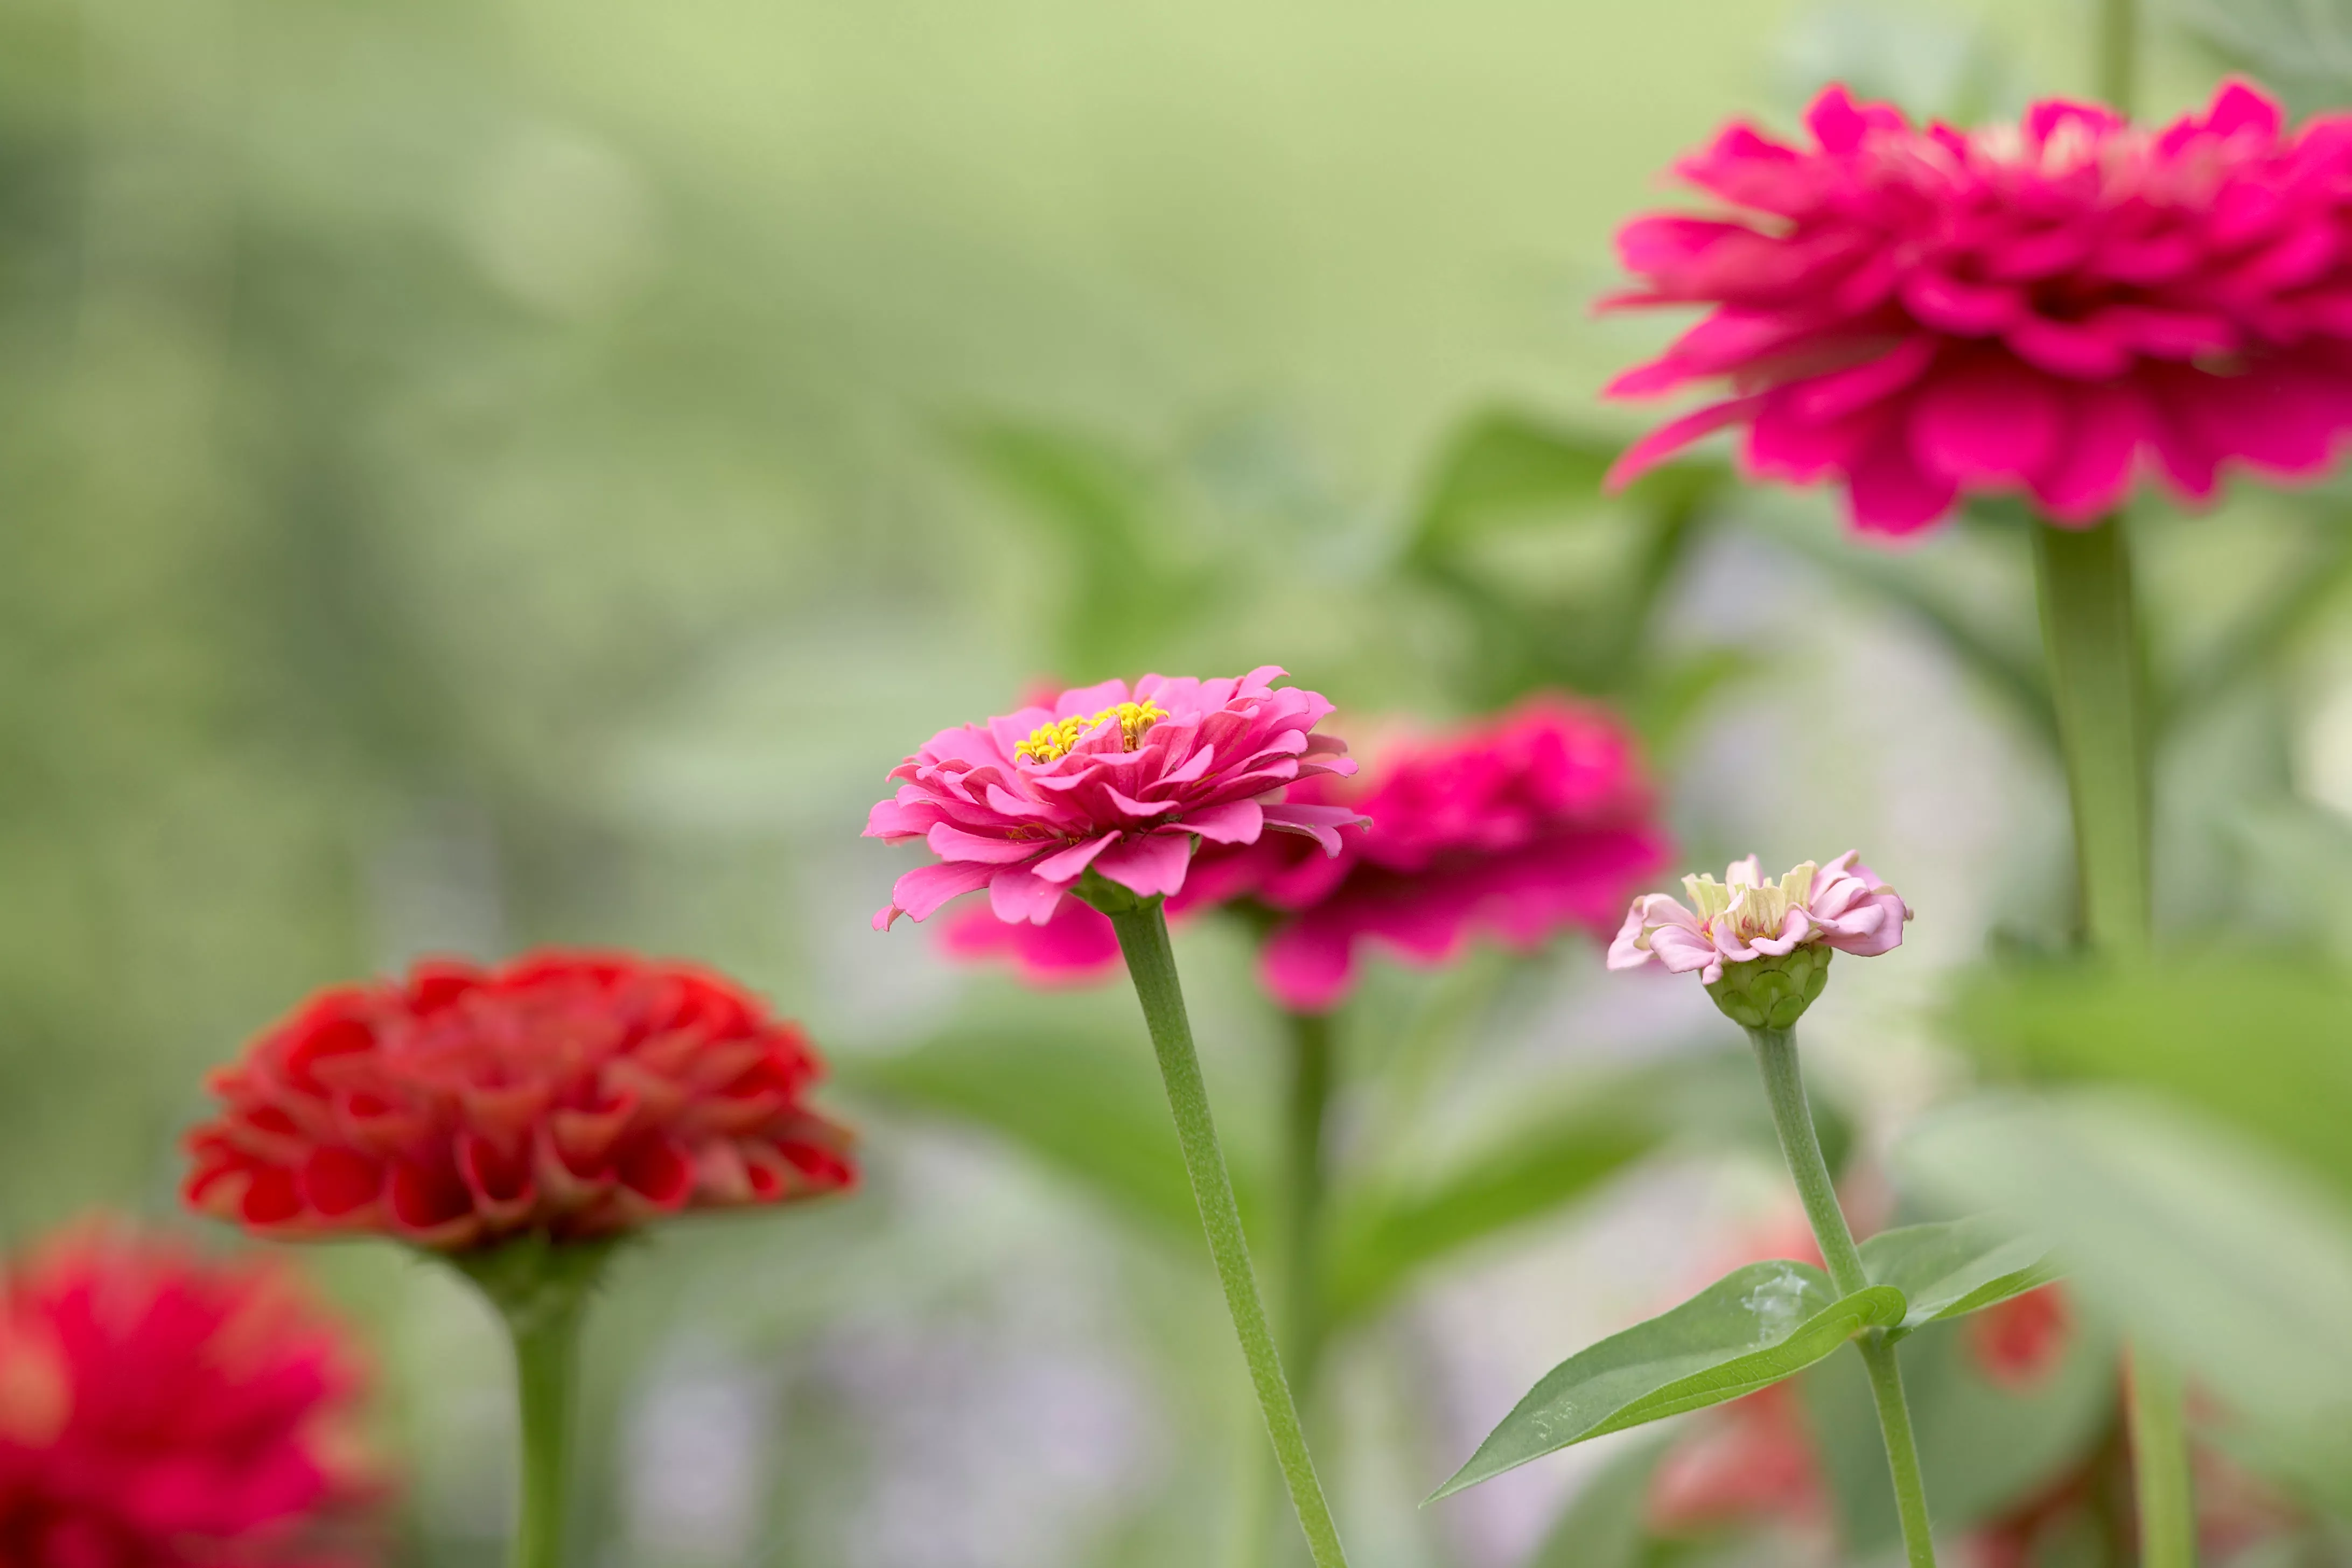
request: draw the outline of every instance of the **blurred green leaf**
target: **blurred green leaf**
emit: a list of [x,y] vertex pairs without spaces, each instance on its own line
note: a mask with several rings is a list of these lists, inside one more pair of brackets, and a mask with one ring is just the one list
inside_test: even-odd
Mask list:
[[2022,1293],[2057,1278],[2048,1262],[2046,1246],[1982,1215],[1965,1219],[1914,1226],[1881,1232],[1861,1244],[1860,1251],[1870,1279],[1902,1290],[1907,1304],[1905,1317],[1888,1337],[1900,1338],[1932,1321],[1958,1317]]
[[2188,29],[2233,63],[2252,69],[2286,97],[2292,109],[2301,114],[2352,103],[2352,6],[2344,0],[2174,0],[2172,10]]
[[1556,513],[1567,508],[1595,506],[1617,444],[1547,425],[1517,411],[1494,408],[1471,416],[1457,428],[1435,464],[1417,511],[1410,545],[1411,555],[1426,563],[1440,563],[1480,532],[1498,522],[1521,521],[1530,512]]
[[[2026,1502],[2089,1458],[2114,1429],[2120,1409],[2117,1339],[2109,1327],[2078,1310],[2060,1332],[2063,1337],[2050,1363],[2024,1377],[1993,1378],[1981,1364],[1968,1324],[1941,1324],[1906,1338],[1901,1353],[1905,1384],[1938,1531],[1963,1531]],[[1868,1561],[1898,1545],[1900,1535],[1874,1401],[1859,1357],[1832,1357],[1810,1369],[1798,1380],[1807,1424],[1836,1514],[1847,1561]]]
[[[1025,1028],[960,1030],[897,1054],[839,1058],[836,1074],[846,1086],[914,1110],[944,1116],[993,1131],[1122,1212],[1185,1244],[1199,1246],[1200,1222],[1161,1088],[1149,1056],[1136,1041]],[[1227,1148],[1237,1199],[1254,1232],[1263,1213],[1263,1178],[1245,1158]]]
[[2252,606],[2240,612],[2216,646],[2159,694],[2156,721],[2159,737],[2178,729],[2221,701],[2246,679],[2273,666],[2282,651],[2306,632],[2352,580],[2352,538],[2343,530],[2342,503],[2313,502],[2322,510],[2300,552]]
[[1617,1453],[1575,1491],[1523,1568],[1638,1568],[1644,1559],[1647,1542],[1645,1510],[1651,1480],[1670,1443],[1661,1435],[1652,1435]]
[[[2050,1237],[2068,1262],[2071,1280],[2096,1305],[2188,1369],[2194,1380],[2251,1426],[2248,1447],[2260,1463],[2340,1510],[2352,1508],[2352,1357],[2345,1353],[2346,1325],[2352,1322],[2352,1213],[2254,1143],[2146,1092],[2084,1089],[2038,1097],[1991,1095],[1938,1112],[1916,1125],[1897,1152],[1898,1170],[1925,1196],[1944,1206],[2006,1210]],[[2220,1036],[2211,1044],[2223,1052],[2236,1037]]]
[[965,431],[961,444],[973,464],[1024,515],[1047,531],[1048,556],[1062,562],[1072,578],[1053,596],[1055,653],[1065,663],[1061,673],[1137,668],[1164,647],[1168,637],[1195,619],[1213,583],[1193,520],[1188,519],[1166,473],[1111,441],[1075,429],[996,422]]
[[1475,1159],[1427,1185],[1361,1188],[1338,1197],[1330,1232],[1327,1299],[1335,1321],[1375,1311],[1423,1267],[1460,1248],[1580,1197],[1657,1148],[1670,1128],[1659,1081],[1644,1079],[1562,1106],[1554,1114],[1524,1122],[1481,1148]]
[[2135,1082],[2158,1087],[2255,1136],[2352,1194],[2352,1140],[2345,1136],[2346,1108],[2352,1105],[2352,1051],[2345,1035],[2352,1016],[2352,979],[2333,969],[2252,954],[2174,955],[2163,964],[2127,969],[2059,963],[1974,973],[1957,988],[1948,1034],[1979,1059],[2008,1073],[2039,1079]]
[[1746,1265],[1679,1307],[1580,1352],[1546,1375],[1432,1499],[1443,1498],[1579,1441],[1739,1397],[1779,1381],[1829,1355],[1864,1329],[1893,1326],[1904,1317],[1904,1297],[1893,1288],[1874,1285],[1841,1300],[1820,1269],[1785,1259]]

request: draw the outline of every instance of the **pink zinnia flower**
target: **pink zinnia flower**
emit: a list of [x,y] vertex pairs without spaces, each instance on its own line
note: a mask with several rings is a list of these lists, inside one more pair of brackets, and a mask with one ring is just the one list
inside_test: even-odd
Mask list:
[[902,875],[873,925],[881,931],[903,913],[921,921],[955,896],[986,888],[997,917],[1045,926],[1087,869],[1140,897],[1178,894],[1184,887],[1195,844],[1246,845],[1270,827],[1307,836],[1333,856],[1342,849],[1339,828],[1361,821],[1349,807],[1283,802],[1282,789],[1297,780],[1355,771],[1342,742],[1314,729],[1333,709],[1319,693],[1269,685],[1285,671],[1268,665],[1238,679],[1205,680],[1146,676],[1131,689],[1120,680],[1064,692],[1053,703],[941,731],[888,775],[902,782],[894,798],[874,806],[865,835],[894,842],[919,837],[940,859]]
[[1776,881],[1765,880],[1755,855],[1729,866],[1724,882],[1699,874],[1684,878],[1694,909],[1661,893],[1636,898],[1608,952],[1611,969],[1635,968],[1656,957],[1673,973],[1700,972],[1703,983],[1713,985],[1723,978],[1724,965],[1784,956],[1801,946],[1818,943],[1857,956],[1877,956],[1901,944],[1904,924],[1913,913],[1851,850],[1824,867],[1803,862]]
[[2085,526],[2116,506],[2148,465],[2189,500],[2210,498],[2226,460],[2282,477],[2314,476],[2329,463],[2352,411],[2352,116],[2318,117],[2290,134],[2274,102],[2243,82],[2228,82],[2203,110],[2151,132],[2095,104],[2039,102],[2018,126],[1915,128],[1891,105],[1856,103],[1842,86],[1824,89],[1805,115],[1811,145],[1786,143],[1737,122],[1675,172],[1732,209],[1728,216],[1652,215],[1627,225],[1617,240],[1623,263],[1643,282],[1603,306],[1713,306],[1664,355],[1618,378],[1612,395],[1662,395],[1696,381],[1728,380],[1735,395],[1658,428],[1623,454],[1612,477],[1621,483],[1714,429],[1745,425],[1748,470],[1801,483],[1835,477],[1861,529],[1900,536],[1940,521],[1964,492],[2023,491],[2054,521]]
[[[1319,777],[1290,789],[1289,801],[1361,812],[1372,826],[1328,857],[1295,839],[1263,838],[1251,846],[1203,846],[1184,890],[1168,903],[1171,914],[1244,900],[1276,917],[1262,952],[1262,979],[1286,1007],[1316,1012],[1339,1004],[1351,986],[1359,956],[1374,945],[1425,964],[1448,961],[1481,931],[1526,949],[1572,925],[1605,931],[1630,889],[1664,864],[1667,849],[1628,734],[1605,710],[1543,695],[1500,717],[1445,734],[1397,737],[1356,780]],[[1106,919],[1086,909],[1066,907],[1045,926],[1008,927],[976,905],[950,925],[950,949],[965,956],[1003,952],[1041,984],[1096,978],[1116,966],[1118,948]]]

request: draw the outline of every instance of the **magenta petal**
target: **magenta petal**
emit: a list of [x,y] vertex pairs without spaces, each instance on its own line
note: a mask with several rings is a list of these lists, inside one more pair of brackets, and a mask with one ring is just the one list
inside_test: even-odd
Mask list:
[[919,922],[951,899],[987,885],[992,877],[1001,874],[998,868],[979,861],[933,862],[910,869],[898,879],[893,889],[891,906],[877,918],[877,929],[885,929],[900,912]]
[[1011,960],[1024,980],[1034,984],[1056,985],[1093,983],[1108,978],[1116,969],[1120,955],[1116,934],[1108,918],[1075,899],[1066,899],[1045,924],[1008,923],[997,919],[989,905],[975,903],[953,910],[942,931],[942,943],[953,957],[968,962],[1003,956]]
[[927,847],[945,860],[984,862],[998,865],[1013,864],[1035,858],[1039,846],[1034,840],[1008,838],[972,834],[943,823],[930,827],[926,837]]
[[1247,844],[1256,841],[1265,826],[1265,811],[1255,800],[1243,799],[1187,814],[1180,826],[1209,842],[1218,844]]
[[1304,835],[1314,838],[1329,857],[1340,855],[1344,847],[1338,830],[1342,827],[1369,826],[1368,819],[1355,808],[1286,802],[1268,805],[1262,808],[1264,827]]
[[1049,881],[1065,884],[1077,878],[1098,855],[1118,840],[1118,834],[1105,833],[1040,860],[1033,868],[1041,877]]
[[996,919],[1003,921],[1044,924],[1053,916],[1065,896],[1065,888],[1023,868],[998,871],[988,883],[991,908]]
[[1261,952],[1260,970],[1262,981],[1277,1002],[1294,1012],[1316,1013],[1325,1011],[1343,1000],[1351,984],[1354,964],[1352,944],[1345,931],[1311,927],[1294,922],[1277,931],[1266,942]]
[[1193,844],[1190,835],[1180,832],[1156,832],[1129,836],[1100,855],[1093,866],[1103,877],[1142,897],[1172,894],[1182,887]]
[[2069,402],[2067,429],[2048,467],[2032,481],[2033,495],[2053,521],[2083,527],[2096,521],[2121,503],[2129,489],[2137,451],[2148,425],[2141,398],[2127,386],[2095,386],[2079,389]]
[[1704,407],[1657,428],[1627,447],[1609,468],[1603,486],[1612,491],[1622,488],[1685,447],[1719,429],[1748,417],[1762,402],[1759,397],[1738,397]]
[[2048,381],[2005,357],[1981,356],[1941,373],[1919,388],[1913,405],[1909,428],[1912,450],[1923,469],[1962,483],[1979,479],[2025,479],[2043,466],[2056,447],[2062,426],[2061,405]]
[[1847,469],[1849,510],[1856,526],[1864,531],[1900,536],[1917,531],[1947,516],[1957,500],[1958,487],[1950,479],[1925,471],[1913,458],[1903,427],[1898,424],[1867,446]]

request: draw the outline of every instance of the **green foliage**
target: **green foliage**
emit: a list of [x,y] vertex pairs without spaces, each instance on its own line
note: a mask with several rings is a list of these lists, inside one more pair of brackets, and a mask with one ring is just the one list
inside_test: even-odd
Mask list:
[[[1933,1515],[1940,1533],[1958,1534],[2021,1505],[2079,1466],[2114,1432],[2119,1409],[2118,1342],[2111,1328],[2077,1312],[2053,1363],[2022,1378],[1997,1379],[1986,1373],[1965,1324],[1940,1324],[1907,1337],[1903,1349],[1904,1379]],[[1885,1454],[1864,1370],[1858,1357],[1832,1357],[1806,1371],[1796,1382],[1805,1418],[1849,1560],[1865,1560],[1898,1545],[1900,1527],[1887,1483]]]
[[1654,1436],[1623,1447],[1577,1489],[1522,1568],[1638,1568],[1647,1556],[1646,1506],[1652,1479],[1667,1447],[1667,1443]]
[[1862,1243],[1859,1249],[1869,1279],[1902,1290],[1907,1311],[1888,1337],[1899,1338],[1935,1321],[1963,1316],[2033,1289],[2057,1277],[2043,1244],[2034,1237],[2019,1236],[1990,1218],[1976,1216],[1957,1221],[1919,1225],[1880,1232]]
[[2084,1297],[2179,1365],[2241,1422],[2244,1450],[2259,1463],[2339,1511],[2352,1506],[2352,1363],[2342,1354],[2343,1323],[2352,1321],[2352,1217],[2341,1197],[2223,1126],[2140,1091],[2086,1087],[2034,1098],[1992,1095],[1938,1112],[1916,1127],[1897,1152],[1899,1168],[1917,1190],[1947,1208],[1996,1207],[2031,1224],[2058,1248]]
[[1433,1498],[1443,1498],[1574,1443],[1742,1396],[1775,1383],[1822,1359],[1866,1329],[1890,1327],[1903,1320],[1906,1303],[1898,1289],[1874,1285],[1841,1299],[1820,1269],[1785,1259],[1747,1265],[1678,1307],[1580,1352],[1545,1375]]

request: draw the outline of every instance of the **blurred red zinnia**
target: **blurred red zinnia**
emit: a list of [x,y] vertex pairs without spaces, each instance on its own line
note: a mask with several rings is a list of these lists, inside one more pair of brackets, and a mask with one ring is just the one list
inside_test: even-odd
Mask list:
[[2022,491],[2057,522],[2087,525],[2120,502],[2145,465],[2191,500],[2211,496],[2221,465],[2232,460],[2273,476],[2312,476],[2326,466],[2352,420],[2352,116],[2323,116],[2289,133],[2276,104],[2249,85],[2231,81],[2202,110],[2154,132],[2095,105],[2045,100],[2015,125],[1914,128],[1898,110],[1826,89],[1805,115],[1811,145],[1786,143],[1738,122],[1675,172],[1734,212],[1643,216],[1618,236],[1622,264],[1643,281],[1603,306],[1713,306],[1663,357],[1622,375],[1609,390],[1621,397],[1664,394],[1696,381],[1727,380],[1735,395],[1668,424],[1627,450],[1613,476],[1622,482],[1714,429],[1745,425],[1748,469],[1800,483],[1835,478],[1863,531],[1905,535],[1942,520],[1964,492]]
[[380,1232],[424,1247],[456,1251],[535,1231],[560,1241],[603,1237],[682,1209],[773,1203],[839,1191],[854,1184],[845,1133],[803,1103],[821,1065],[797,1026],[772,1018],[757,997],[714,973],[625,955],[548,951],[488,969],[453,961],[418,963],[406,979],[328,989],[256,1040],[242,1061],[212,1078],[224,1110],[188,1136],[194,1166],[184,1189],[191,1205],[264,1235],[289,1237]]
[[[1501,716],[1446,733],[1399,737],[1355,780],[1320,777],[1289,788],[1290,801],[1360,811],[1372,825],[1328,857],[1294,839],[1265,837],[1247,846],[1204,845],[1170,912],[1247,899],[1276,917],[1262,951],[1262,978],[1285,1006],[1316,1012],[1338,1005],[1351,988],[1359,957],[1374,945],[1426,964],[1451,960],[1475,933],[1528,948],[1570,927],[1608,930],[1629,890],[1664,864],[1670,845],[1655,820],[1630,735],[1604,710],[1541,695]],[[1077,978],[1108,971],[1118,953],[1106,920],[1087,910],[1060,911],[1046,926],[1008,931],[975,907],[950,927],[950,948],[964,955],[1006,950],[1033,979]]]
[[379,1489],[357,1463],[352,1423],[362,1378],[341,1337],[275,1265],[204,1262],[176,1247],[102,1228],[73,1231],[12,1272],[0,1294],[0,1562],[40,1568],[319,1568],[363,1561],[361,1529]]

